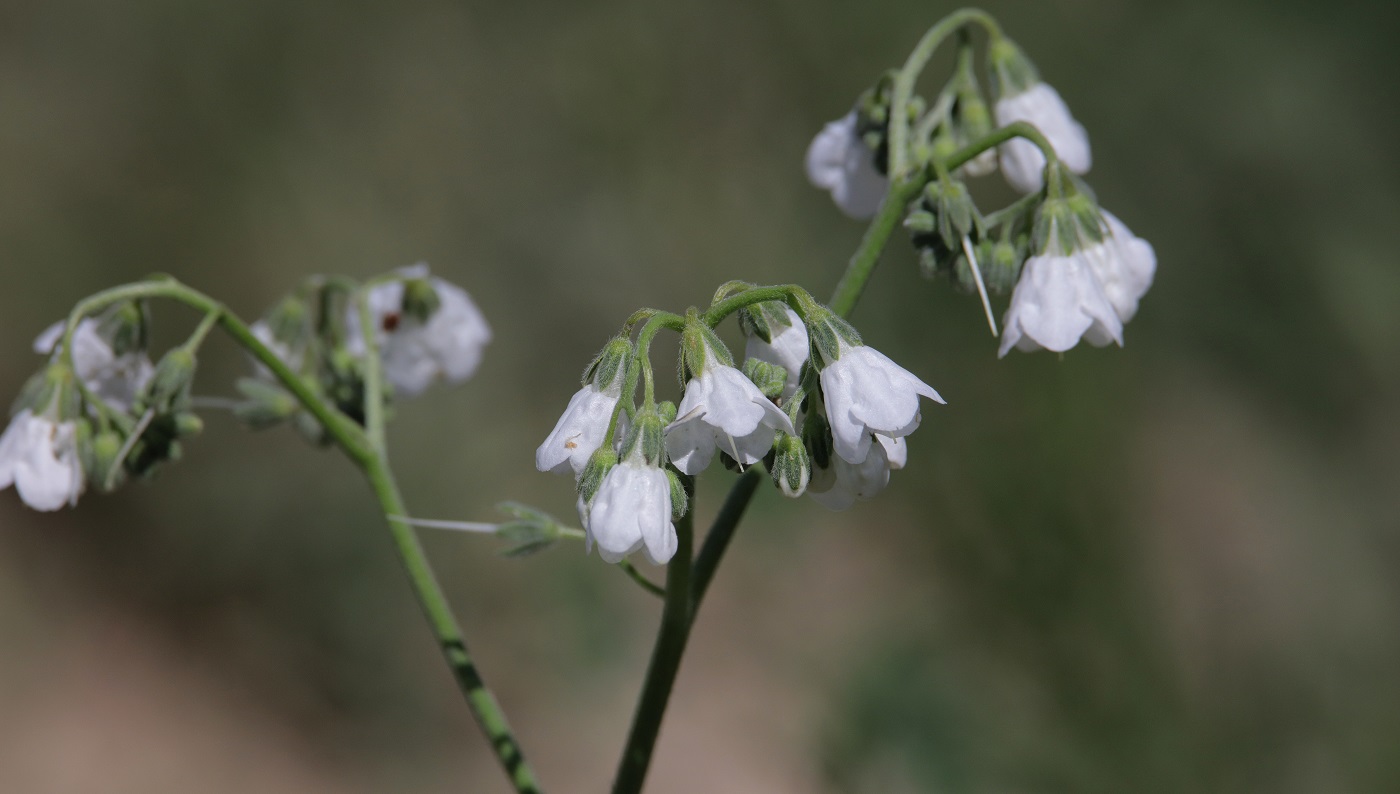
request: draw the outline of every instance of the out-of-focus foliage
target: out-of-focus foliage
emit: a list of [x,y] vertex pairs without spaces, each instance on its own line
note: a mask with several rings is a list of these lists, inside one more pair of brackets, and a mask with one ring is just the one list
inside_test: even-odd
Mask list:
[[[882,497],[842,515],[761,493],[705,606],[661,741],[652,780],[660,791],[1375,792],[1400,787],[1400,455],[1399,169],[1393,11],[1362,3],[1087,3],[992,6],[1090,131],[1099,199],[1157,248],[1161,268],[1122,350],[996,358],[977,301],[919,277],[913,252],[897,239],[853,319],[869,341],[938,388],[950,405],[927,407],[906,468]],[[409,501],[420,514],[491,520],[494,502],[515,498],[569,516],[573,489],[533,470],[531,454],[575,388],[577,373],[635,307],[701,304],[720,281],[796,282],[825,295],[862,234],[802,179],[804,146],[951,6],[839,3],[137,3],[14,0],[0,11],[0,392],[14,395],[37,362],[28,341],[86,293],[157,270],[172,273],[254,317],[309,271],[366,275],[420,260],[469,289],[497,332],[476,380],[402,407],[390,434]],[[180,464],[112,497],[88,496],[76,511],[39,516],[0,496],[0,789],[8,791],[439,791],[504,789],[397,572],[389,542],[351,467],[282,430],[252,435],[214,413]],[[501,560],[489,539],[431,534],[426,538],[475,649],[543,777],[561,791],[602,789],[621,744],[657,609],[616,571],[566,546],[523,560]],[[229,345],[210,345],[198,393],[217,396],[249,366]],[[196,319],[166,307],[156,330],[175,340]],[[712,516],[729,475],[701,483],[700,517]]]

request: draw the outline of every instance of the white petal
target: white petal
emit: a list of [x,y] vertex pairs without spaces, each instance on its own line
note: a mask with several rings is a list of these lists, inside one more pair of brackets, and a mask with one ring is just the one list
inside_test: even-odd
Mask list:
[[10,426],[19,433],[13,438],[7,430],[8,449],[1,455],[11,466],[9,473],[22,500],[32,508],[44,511],[52,511],[76,502],[84,487],[85,481],[76,448],[76,426],[71,422],[56,423],[43,417],[35,417],[25,411]]
[[713,458],[716,446],[714,429],[702,421],[703,414],[699,414],[693,419],[675,422],[666,429],[666,441],[668,457],[678,470],[690,475],[696,475],[708,467]]
[[[1019,121],[1025,121],[1035,126],[1049,142],[1062,162],[1074,173],[1086,173],[1092,165],[1091,151],[1086,131],[1073,117],[1064,101],[1053,87],[1045,83],[1038,83],[1026,91],[999,99],[994,107],[998,125],[1004,126]],[[1044,157],[1035,145],[1021,137],[1000,146],[1002,170],[1009,184],[1020,192],[1029,193],[1039,190],[1043,183]]]
[[561,474],[572,471],[576,475],[581,474],[593,453],[601,447],[617,401],[617,397],[600,393],[591,384],[576,392],[550,434],[536,451],[536,465],[538,470]]
[[792,324],[775,330],[771,344],[756,336],[751,336],[747,339],[745,357],[767,362],[781,367],[787,372],[783,393],[785,399],[792,396],[798,386],[802,366],[808,359],[810,349],[808,333],[798,314],[790,308],[786,308],[787,315]]
[[598,546],[600,555],[609,562],[616,562],[645,544],[649,558],[662,563],[675,553],[677,541],[670,517],[669,483],[663,470],[630,459],[614,467],[603,480],[590,511],[589,531]]
[[1000,355],[1004,356],[1013,345],[1021,349],[1040,348],[1060,353],[1072,348],[1082,337],[1092,344],[1122,343],[1122,326],[1117,314],[1105,296],[1086,258],[1081,254],[1066,256],[1036,256],[1027,261],[1015,290],[1006,316]]
[[811,143],[806,156],[807,175],[813,185],[828,190],[836,203],[848,216],[858,219],[869,218],[876,213],[888,189],[888,180],[875,169],[873,154],[856,135],[856,115],[854,110],[841,119],[827,124]]

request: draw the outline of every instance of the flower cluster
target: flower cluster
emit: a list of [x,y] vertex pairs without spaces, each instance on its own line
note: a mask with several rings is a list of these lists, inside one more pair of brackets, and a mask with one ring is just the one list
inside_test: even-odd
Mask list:
[[[683,475],[697,476],[718,456],[736,469],[766,463],[777,487],[791,498],[807,493],[830,509],[846,509],[858,498],[871,498],[888,483],[890,471],[905,465],[905,439],[920,423],[919,396],[943,402],[930,386],[863,342],[851,326],[798,290],[793,300],[802,312],[745,284],[735,307],[747,337],[745,363],[740,369],[712,326],[723,318],[695,311],[661,321],[681,334],[679,361],[683,393],[678,407],[650,398],[649,332],[643,331],[635,345],[627,334],[612,340],[586,370],[583,384],[535,455],[538,470],[576,476],[580,517],[590,545],[596,543],[603,558],[613,563],[640,548],[654,564],[668,562],[676,547],[674,522],[687,510]],[[647,381],[646,397],[639,408],[632,401],[639,377]],[[743,294],[755,289],[753,302],[743,304]]]
[[[1012,349],[1066,351],[1082,339],[1095,346],[1123,342],[1123,325],[1132,317],[1155,275],[1154,249],[1111,214],[1099,209],[1079,177],[1090,169],[1092,157],[1087,134],[1054,87],[1044,82],[1023,50],[992,25],[985,60],[992,100],[991,110],[974,65],[972,40],[962,38],[954,73],[932,104],[912,95],[903,108],[894,108],[888,73],[863,94],[847,117],[827,125],[813,141],[807,155],[807,173],[813,184],[829,191],[840,208],[853,218],[873,215],[890,193],[890,119],[909,119],[903,153],[916,167],[906,178],[923,180],[924,189],[905,209],[905,222],[925,276],[946,276],[966,292],[978,292],[993,333],[1001,335],[1000,356]],[[979,212],[964,180],[998,171],[1007,183],[1026,197],[988,216]],[[991,298],[1009,292],[1013,293],[999,332]],[[1002,127],[1018,124],[1034,126],[1037,136],[1018,128],[998,135],[992,127],[992,117]]]

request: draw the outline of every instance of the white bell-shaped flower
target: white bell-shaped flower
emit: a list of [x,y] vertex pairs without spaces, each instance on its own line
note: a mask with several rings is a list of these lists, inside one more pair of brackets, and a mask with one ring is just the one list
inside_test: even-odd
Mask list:
[[648,463],[642,451],[642,444],[638,443],[624,459],[607,472],[590,504],[580,499],[580,512],[589,544],[596,544],[601,558],[610,563],[616,563],[640,548],[654,565],[666,564],[677,551],[678,540],[672,518],[671,489],[665,470],[658,465]]
[[[439,377],[453,383],[465,381],[474,373],[492,336],[490,327],[465,290],[442,279],[430,276],[427,264],[420,264],[398,270],[399,278],[370,288],[367,298],[383,363],[383,375],[400,396],[414,396],[423,392]],[[425,321],[404,311],[405,280],[426,279],[432,286],[438,304]],[[351,306],[347,315],[348,346],[352,353],[363,356],[364,346],[357,307]]]
[[717,447],[730,455],[742,466],[752,465],[762,459],[773,445],[775,432],[779,430],[796,435],[790,419],[739,370],[722,363],[718,355],[707,355],[700,372],[687,383],[684,395],[677,409],[678,417],[666,430],[666,444],[671,461],[684,473],[693,475],[701,472],[709,465]]
[[[1028,352],[1040,349],[1063,352],[1075,346],[1081,338],[1095,346],[1122,345],[1122,323],[1113,305],[1106,296],[1094,269],[1088,249],[1080,249],[1068,254],[1043,254],[1031,257],[1025,264],[1004,319],[999,357],[1003,357],[1013,348]],[[1106,240],[1096,246],[1111,247],[1114,242]],[[1110,255],[1105,249],[1091,256]]]
[[849,509],[857,499],[871,499],[888,485],[891,471],[903,468],[907,460],[907,445],[904,439],[875,435],[869,452],[861,463],[853,464],[838,456],[831,457],[827,468],[814,468],[806,492],[820,504],[829,509],[839,511]]
[[[134,351],[119,355],[115,353],[110,342],[99,333],[99,322],[93,318],[84,318],[76,325],[72,339],[72,356],[74,371],[89,391],[117,410],[126,411],[145,388],[154,373],[153,364],[144,352]],[[35,339],[33,346],[36,353],[52,355],[59,344],[66,327],[66,321],[59,321],[50,326]]]
[[36,415],[26,408],[15,415],[0,440],[0,490],[14,485],[24,503],[37,510],[53,511],[76,503],[85,486],[85,479],[77,447],[77,427],[74,421],[59,421],[47,415]]
[[856,219],[868,219],[877,212],[888,189],[888,179],[876,169],[873,153],[858,136],[856,111],[852,111],[841,119],[827,123],[809,146],[806,155],[806,169],[809,180],[814,186],[829,191],[835,203],[847,215]]
[[1102,211],[1107,231],[1102,245],[1089,247],[1084,253],[1107,298],[1124,324],[1136,314],[1139,301],[1152,284],[1156,267],[1155,251],[1150,243],[1136,236],[1117,217],[1106,211]]
[[[1073,118],[1064,101],[1053,87],[1043,82],[1037,82],[1024,90],[1003,96],[996,102],[994,110],[998,124],[1002,126],[1021,121],[1028,122],[1037,128],[1051,145],[1059,159],[1075,174],[1087,173],[1093,163],[1086,129]],[[1043,185],[1043,173],[1046,163],[1044,155],[1035,144],[1023,138],[1014,138],[1000,146],[1001,167],[1008,184],[1024,194],[1040,190]]]
[[773,329],[770,342],[765,342],[760,336],[750,334],[747,339],[745,353],[746,357],[770,363],[783,368],[787,374],[782,395],[784,399],[792,396],[798,387],[801,369],[809,357],[809,339],[805,326],[797,313],[789,307],[784,307],[790,324]]
[[919,399],[921,395],[941,404],[945,402],[934,389],[875,349],[860,344],[852,345],[843,340],[839,343],[839,355],[820,372],[820,382],[836,455],[850,463],[858,464],[864,462],[871,449],[873,434],[895,439],[906,436],[917,428],[920,420]]
[[622,382],[620,378],[601,388],[596,382],[590,382],[574,394],[564,412],[549,435],[536,451],[536,466],[539,471],[563,474],[571,471],[576,476],[581,474],[591,455],[604,443],[607,429],[621,394]]

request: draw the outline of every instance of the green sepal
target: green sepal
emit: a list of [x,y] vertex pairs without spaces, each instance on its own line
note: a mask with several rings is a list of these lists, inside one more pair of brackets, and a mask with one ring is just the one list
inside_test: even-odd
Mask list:
[[409,278],[402,281],[403,289],[401,307],[401,312],[404,317],[412,319],[421,324],[426,324],[432,316],[439,309],[441,302],[436,289],[429,278]]
[[670,401],[662,401],[656,405],[657,414],[660,418],[663,427],[668,426],[676,420],[678,412],[677,405]]
[[684,485],[676,471],[668,468],[666,472],[670,493],[672,521],[678,521],[685,515],[689,508],[688,499]]
[[847,322],[824,307],[820,307],[808,314],[807,327],[811,349],[809,361],[819,371],[838,359],[842,346],[851,347],[862,345],[859,333]]
[[681,340],[679,365],[682,385],[703,371],[709,358],[713,356],[715,365],[734,367],[734,360],[728,349],[713,330],[699,316],[697,311],[693,308],[688,311]]
[[593,453],[580,476],[577,485],[577,490],[580,497],[585,504],[591,504],[604,478],[618,462],[618,456],[610,447],[611,445],[605,444]]
[[109,475],[118,464],[117,458],[121,451],[124,441],[122,435],[110,428],[94,435],[90,443],[90,460],[84,463],[89,483],[106,493],[113,490],[125,480],[125,467],[118,468],[110,488],[108,486]]
[[999,98],[1018,95],[1032,88],[1041,81],[1035,66],[1018,45],[1008,38],[1001,36],[995,38],[989,43],[988,52],[989,70],[992,76],[995,89]]
[[833,450],[833,441],[829,425],[824,417],[818,411],[812,411],[808,414],[801,430],[803,443],[808,451],[812,466],[823,469],[828,468]]
[[147,303],[143,301],[123,301],[108,308],[98,320],[97,334],[106,341],[116,356],[145,351],[148,347],[150,318]]
[[236,382],[236,388],[248,399],[237,404],[232,410],[236,418],[252,427],[259,429],[273,426],[282,422],[296,414],[300,407],[296,399],[291,395],[279,387],[258,379],[242,378]]
[[513,519],[498,525],[495,535],[511,543],[510,547],[500,552],[501,556],[512,558],[525,557],[542,551],[553,545],[562,535],[561,527],[553,517],[537,509],[515,502],[503,502],[497,505],[498,510],[512,516]]
[[766,301],[745,307],[738,312],[741,329],[747,336],[755,336],[767,343],[772,343],[774,337],[784,329],[792,327],[791,318],[787,311],[787,304],[780,301]]
[[653,405],[638,412],[629,428],[623,443],[620,458],[625,460],[638,453],[646,464],[656,466],[664,465],[666,453],[665,449],[664,428],[668,424],[663,422],[657,407]]
[[150,383],[147,388],[148,404],[163,413],[187,404],[190,390],[195,375],[197,364],[194,352],[184,347],[176,347],[167,352],[158,363]]
[[606,391],[615,385],[620,389],[628,367],[634,355],[633,345],[627,337],[618,336],[609,341],[584,371],[581,383],[585,385],[592,383],[601,391]]

